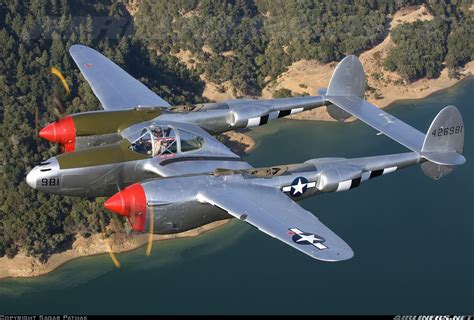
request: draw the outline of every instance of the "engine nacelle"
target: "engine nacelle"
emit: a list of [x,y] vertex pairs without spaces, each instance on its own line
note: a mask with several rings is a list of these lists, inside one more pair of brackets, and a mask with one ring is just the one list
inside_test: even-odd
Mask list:
[[241,128],[257,126],[261,124],[262,119],[264,121],[268,121],[269,110],[270,109],[256,106],[252,106],[246,107],[242,105],[230,105],[230,118],[228,122],[232,127],[237,128]]
[[[145,231],[145,227],[150,221],[151,216],[155,210],[154,206],[178,204],[178,206],[194,198],[191,190],[183,190],[183,186],[179,182],[175,183],[163,180],[153,180],[148,182],[132,184],[118,192],[107,200],[104,204],[105,208],[128,219],[133,230],[140,232]],[[162,229],[157,224],[155,231]],[[192,215],[192,212],[187,211],[186,216]]]
[[203,176],[201,177],[184,177],[180,178],[152,180],[141,183],[134,184],[120,191],[107,200],[104,205],[107,209],[120,215],[127,217],[133,230],[140,232],[149,232],[157,234],[169,234],[187,231],[219,220],[227,219],[230,217],[228,213],[208,203],[200,201],[198,195],[199,190],[204,189],[208,182],[209,177]]
[[318,190],[325,192],[336,192],[343,191],[359,186],[363,172],[360,168],[348,166],[344,165],[345,166],[335,166],[332,168],[324,169],[320,172],[318,180],[316,186]]
[[50,124],[41,130],[39,134],[41,137],[51,142],[60,144],[65,152],[71,152],[89,147],[114,143],[121,140],[120,131],[134,124],[153,119],[162,114],[161,108],[145,108],[143,109],[137,109],[114,111],[102,111],[82,113],[70,115]]

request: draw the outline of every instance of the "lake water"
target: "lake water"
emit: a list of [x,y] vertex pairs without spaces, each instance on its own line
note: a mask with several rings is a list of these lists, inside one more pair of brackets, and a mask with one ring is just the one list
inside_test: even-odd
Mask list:
[[[314,260],[238,221],[233,222],[199,237],[155,243],[151,257],[145,256],[145,247],[117,255],[123,267],[116,269],[108,255],[87,257],[69,262],[57,270],[42,277],[0,280],[0,313],[45,313],[190,314],[262,314],[349,314],[354,313],[421,314],[474,314],[474,120],[474,79],[470,78],[450,89],[439,92],[426,99],[399,102],[392,105],[388,111],[424,132],[439,109],[450,104],[456,105],[463,115],[466,129],[465,148],[466,164],[458,168],[450,175],[436,182],[424,176],[419,167],[413,167],[371,181],[354,190],[307,199],[299,204],[311,211],[348,243],[356,253],[353,259],[338,263],[327,263]],[[354,157],[403,152],[407,150],[358,121],[346,124],[281,119],[249,133],[257,140],[256,149],[246,159],[255,167],[306,161],[310,158],[334,156]]]

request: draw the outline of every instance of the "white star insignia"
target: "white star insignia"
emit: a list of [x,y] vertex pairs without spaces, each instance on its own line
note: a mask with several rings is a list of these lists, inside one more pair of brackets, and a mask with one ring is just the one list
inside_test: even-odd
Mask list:
[[299,179],[298,182],[298,184],[292,186],[294,190],[293,195],[295,195],[299,193],[299,194],[303,194],[303,190],[306,185],[306,184],[301,182],[301,179]]
[[320,242],[323,240],[318,238],[313,234],[307,235],[303,235],[301,234],[299,235],[301,238],[297,240],[297,242],[306,241],[312,244],[314,244],[316,242]]

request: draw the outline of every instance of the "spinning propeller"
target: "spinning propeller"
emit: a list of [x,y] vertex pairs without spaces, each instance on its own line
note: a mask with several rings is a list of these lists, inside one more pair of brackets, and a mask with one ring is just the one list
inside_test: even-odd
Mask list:
[[[127,218],[132,230],[140,232],[144,231],[147,214],[149,217],[149,232],[146,250],[146,255],[150,257],[153,246],[154,226],[154,215],[153,210],[148,208],[146,200],[146,196],[142,186],[137,183],[130,186],[122,190],[117,182],[118,192],[104,203],[105,208]],[[110,243],[110,239],[106,238],[108,252],[113,262],[118,269],[120,267],[120,263],[113,251]],[[114,216],[116,220],[119,216]],[[116,223],[120,223],[117,219]]]
[[[71,145],[68,146],[71,140],[75,138],[74,125],[71,119],[66,116],[66,109],[62,101],[54,93],[51,99],[51,103],[47,104],[48,111],[55,117],[56,121],[50,124],[39,131],[39,110],[37,105],[35,109],[35,124],[36,140],[38,143],[38,136],[53,143],[58,143],[56,152],[61,153],[65,151],[71,151],[73,150]],[[71,91],[62,73],[56,68],[52,67],[50,70],[52,74],[58,78],[67,95],[70,95]]]
[[145,228],[145,224],[147,219],[147,215],[149,215],[148,222],[149,220],[149,232],[148,243],[146,251],[146,255],[150,257],[153,243],[154,227],[154,215],[153,210],[148,208],[147,203],[146,196],[142,186],[138,183],[136,183],[120,191],[111,197],[104,203],[104,207],[109,210],[127,218],[132,229],[139,232],[143,232]]
[[[153,210],[148,208],[144,191],[141,185],[138,183],[121,190],[118,184],[119,192],[106,201],[103,205],[109,210],[126,217],[132,229],[139,232],[143,232],[145,227],[146,220],[146,216],[149,215],[149,234],[146,255],[150,257],[153,244],[154,227]],[[66,109],[62,101],[54,93],[52,96],[52,104],[48,104],[48,109],[55,117],[56,121],[50,124],[38,132],[39,112],[37,106],[35,112],[35,122],[36,138],[40,137],[57,144],[57,153],[74,151],[74,145],[76,132],[74,122],[72,117],[66,115]],[[53,67],[50,70],[53,75],[59,79],[67,95],[71,95],[71,91],[66,80],[60,71]],[[115,266],[119,269],[120,263],[112,249],[110,238],[105,235],[107,250]],[[101,219],[102,230],[106,231],[103,214],[101,213]],[[116,219],[119,217],[113,216],[117,223],[121,223]]]

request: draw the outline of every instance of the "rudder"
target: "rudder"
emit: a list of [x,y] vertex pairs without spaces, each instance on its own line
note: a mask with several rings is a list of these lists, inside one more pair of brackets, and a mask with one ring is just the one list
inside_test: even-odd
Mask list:
[[429,161],[422,163],[421,167],[424,174],[436,180],[450,173],[455,165],[460,165],[464,163],[465,159],[461,154],[463,150],[464,138],[464,128],[462,116],[456,107],[451,105],[444,108],[440,111],[431,124],[425,137],[421,151],[421,156]]
[[[365,92],[365,75],[363,67],[359,59],[355,55],[350,55],[341,60],[334,71],[325,94],[325,95],[338,96],[357,96],[363,99]],[[343,121],[351,116],[350,114],[335,105],[332,104],[327,106],[327,110],[331,117],[339,121]]]

